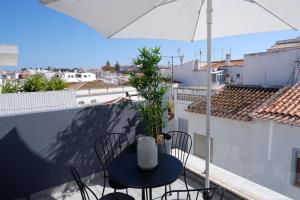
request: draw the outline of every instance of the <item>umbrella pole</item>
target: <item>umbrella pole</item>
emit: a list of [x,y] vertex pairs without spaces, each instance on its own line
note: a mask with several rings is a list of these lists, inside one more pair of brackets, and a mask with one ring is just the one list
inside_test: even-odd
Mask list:
[[210,169],[209,171],[210,157],[210,145],[211,139],[210,141],[211,117],[211,53],[212,33],[212,11],[213,13],[212,4],[212,0],[207,0],[207,67],[207,100],[206,104],[207,102],[206,108],[207,106],[206,115],[206,156],[205,177],[205,188],[209,188],[209,177]]

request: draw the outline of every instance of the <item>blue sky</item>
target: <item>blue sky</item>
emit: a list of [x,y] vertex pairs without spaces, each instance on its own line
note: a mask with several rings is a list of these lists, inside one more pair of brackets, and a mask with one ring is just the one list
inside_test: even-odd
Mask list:
[[[132,60],[137,54],[137,48],[145,46],[149,47],[160,46],[164,55],[177,55],[177,49],[180,47],[185,56],[185,62],[193,59],[196,51],[203,50],[202,58],[204,59],[206,54],[205,49],[205,41],[194,42],[194,43],[175,41],[158,40],[116,39],[108,40],[100,34],[89,27],[69,17],[40,5],[37,0],[1,0],[0,5],[0,23],[1,27],[0,34],[0,44],[15,44],[19,46],[19,67],[43,67],[50,66],[73,67],[97,67],[105,64],[108,59],[113,65],[117,60],[122,64],[130,64]],[[244,53],[258,52],[263,51],[271,46],[277,40],[293,38],[299,35],[299,32],[291,31],[286,31],[282,32],[264,33],[222,38],[213,40],[214,56],[217,61],[221,58],[221,52],[223,47],[225,54],[231,49],[233,58],[242,58]],[[167,60],[162,61],[166,64]]]

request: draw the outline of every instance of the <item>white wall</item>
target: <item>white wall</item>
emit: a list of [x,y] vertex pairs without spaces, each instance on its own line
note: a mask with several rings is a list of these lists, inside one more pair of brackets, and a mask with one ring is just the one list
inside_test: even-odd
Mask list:
[[[63,79],[67,82],[85,82],[92,81],[96,80],[96,75],[93,73],[80,73],[66,72],[65,74],[64,72]],[[81,77],[76,77],[76,75],[78,75]]]
[[[295,65],[295,61],[300,60],[300,49],[287,49],[289,50],[272,51],[254,54],[246,54],[244,57],[244,63],[243,76],[244,84],[251,85],[285,85],[290,77]],[[300,82],[300,74],[298,80]]]
[[82,75],[81,80],[83,82],[93,81],[96,80],[96,75],[93,73],[81,73],[81,77]]
[[[228,74],[232,77],[233,82],[230,83],[238,84],[242,84],[243,82],[243,67],[227,67],[226,69]],[[241,75],[240,76],[238,79],[237,74]]]
[[[300,199],[300,188],[296,187],[291,184],[292,180],[291,176],[292,162],[292,154],[293,148],[300,148],[300,127],[280,124],[269,121],[256,120],[249,122],[238,121],[221,118],[212,117],[212,121],[213,153],[213,160],[214,164],[266,187],[295,199]],[[193,133],[205,135],[205,115],[202,115],[183,111],[186,107],[185,103],[175,103],[175,121],[180,117],[188,120],[189,133],[193,136]]]
[[183,65],[178,65],[174,66],[174,80],[182,82],[182,86],[202,86],[206,85],[206,71],[193,71],[193,61],[189,61],[191,62],[184,63]]
[[4,94],[0,94],[0,116],[9,115],[13,115],[17,114],[26,113],[46,111],[68,108],[76,107],[76,98],[74,90],[63,90],[59,91],[35,92],[18,93]]
[[[194,63],[195,62],[192,61],[185,63],[182,65],[178,65],[174,66],[174,80],[182,82],[181,86],[194,86],[203,87],[207,85],[207,74],[206,70],[199,70],[195,71],[193,70],[194,66],[193,67]],[[226,67],[227,74],[228,74],[232,77],[233,81],[232,83],[238,84],[242,83],[243,79],[243,67]],[[170,76],[170,70],[161,70],[162,75],[166,76]],[[240,79],[237,79],[235,75],[240,74]],[[216,82],[211,84],[216,85]],[[222,70],[224,69],[219,69]]]

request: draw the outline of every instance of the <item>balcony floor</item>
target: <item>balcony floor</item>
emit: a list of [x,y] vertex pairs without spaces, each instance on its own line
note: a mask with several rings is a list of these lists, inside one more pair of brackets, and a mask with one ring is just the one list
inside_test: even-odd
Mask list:
[[[74,182],[70,182],[61,186],[50,189],[50,190],[31,195],[31,200],[81,200],[80,192],[77,189]],[[84,182],[86,182],[89,186],[95,193],[100,198],[103,187],[102,186],[103,180],[100,175],[96,175],[84,178]],[[152,194],[153,200],[160,200],[162,195],[164,194],[164,187],[160,187],[152,189]],[[172,189],[175,190],[181,189],[185,189],[185,185],[183,179],[184,178],[180,178],[171,185]],[[141,199],[141,189],[133,189],[129,188],[128,193],[132,196],[137,200]],[[187,181],[190,189],[197,188],[202,188],[201,184],[197,183],[193,178],[188,178]],[[112,188],[106,187],[105,193],[113,192]],[[175,199],[175,193],[172,197],[168,195],[168,200]],[[179,197],[182,199],[186,199],[186,193]],[[120,190],[120,192],[126,192],[125,190]],[[192,193],[192,199],[196,199],[193,195]],[[203,197],[198,197],[199,200]]]

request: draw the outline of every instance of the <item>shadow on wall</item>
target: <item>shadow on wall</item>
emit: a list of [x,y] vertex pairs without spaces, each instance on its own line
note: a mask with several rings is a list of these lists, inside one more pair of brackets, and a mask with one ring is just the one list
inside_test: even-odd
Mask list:
[[[3,138],[0,141],[0,158],[1,168],[0,172],[1,182],[1,190],[0,199],[10,199],[14,197],[21,196],[28,193],[28,191],[37,190],[39,189],[39,186],[35,184],[43,180],[44,184],[49,180],[48,177],[56,173],[56,169],[55,165],[50,163],[39,157],[34,153],[30,149],[22,140],[19,135],[18,130],[14,128]],[[44,171],[34,171],[37,169],[41,169]],[[34,184],[27,184],[32,183]]]
[[[2,132],[0,127],[0,161],[1,165],[0,176],[2,180],[0,186],[5,192],[1,192],[0,199],[8,199],[21,196],[64,183],[72,179],[70,172],[70,166],[75,166],[83,177],[102,170],[94,150],[94,142],[96,138],[105,133],[117,132],[126,133],[133,144],[135,137],[135,132],[141,132],[142,127],[137,118],[136,112],[125,105],[122,104],[106,105],[86,107],[77,109],[52,112],[50,121],[49,116],[43,117],[42,113],[35,118],[29,115],[20,120],[11,119],[6,121],[6,123],[16,123],[10,131],[1,138]],[[51,126],[58,126],[54,131],[50,128],[41,132],[35,130],[39,125],[48,124],[48,119]],[[46,141],[42,141],[42,147],[37,152],[34,148],[39,141],[34,139],[42,136],[38,134],[45,134]],[[24,124],[24,120],[28,120],[35,125],[26,131],[21,129]],[[56,124],[54,119],[56,116],[60,122]],[[5,122],[0,117],[0,125]],[[30,131],[37,132],[33,135]],[[23,142],[24,138],[28,142]],[[35,119],[39,121],[31,121]],[[50,138],[48,134],[52,134]],[[20,127],[17,126],[20,122]],[[18,116],[12,116],[17,118]],[[67,119],[68,117],[73,119]]]

